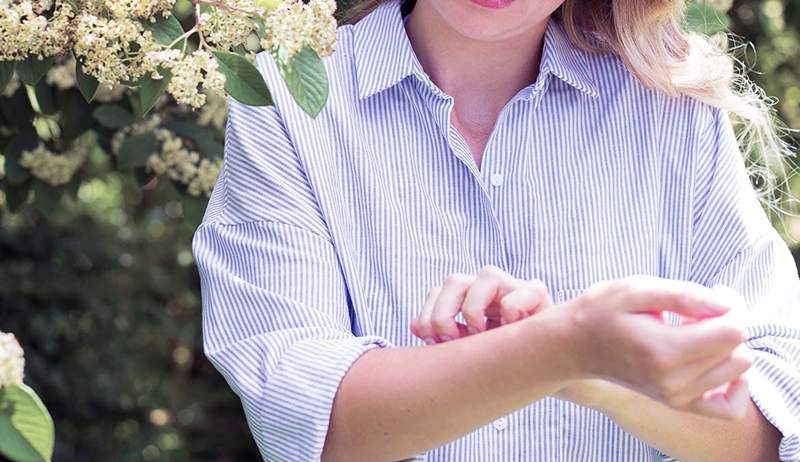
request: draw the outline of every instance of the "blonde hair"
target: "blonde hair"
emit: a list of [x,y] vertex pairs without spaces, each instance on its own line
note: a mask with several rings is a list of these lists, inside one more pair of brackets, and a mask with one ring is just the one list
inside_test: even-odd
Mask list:
[[[746,65],[732,54],[739,47],[729,48],[729,44],[737,38],[733,33],[724,32],[711,36],[686,30],[683,26],[687,5],[686,0],[566,0],[553,15],[560,20],[575,45],[590,52],[613,52],[621,57],[633,75],[646,86],[673,96],[684,94],[725,111],[730,117],[736,129],[738,143],[763,203],[773,212],[784,211],[779,200],[789,190],[785,186],[786,173],[784,158],[793,156],[796,148],[782,138],[791,130],[777,118],[773,107],[777,101],[767,97],[762,89],[748,78]],[[344,10],[340,23],[354,23],[374,9],[383,0],[356,0],[355,4]]]

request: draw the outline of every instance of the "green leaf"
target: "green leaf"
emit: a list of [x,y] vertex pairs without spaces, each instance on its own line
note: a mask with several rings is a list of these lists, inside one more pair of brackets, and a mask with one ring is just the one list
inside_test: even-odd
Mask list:
[[13,76],[15,68],[15,61],[0,61],[0,91],[4,90],[11,80]]
[[31,181],[29,180],[17,185],[6,182],[4,185],[4,189],[6,200],[6,205],[11,212],[17,212],[28,200]]
[[134,122],[134,116],[128,111],[119,105],[109,104],[98,106],[93,113],[93,118],[104,127],[112,129],[120,129],[125,127]]
[[76,138],[97,125],[92,118],[92,106],[87,104],[83,96],[77,91],[67,91],[57,92],[55,104],[59,111],[59,124],[61,128],[62,137],[68,141]]
[[179,136],[190,139],[196,149],[206,156],[212,159],[222,159],[224,149],[223,144],[215,135],[217,131],[191,122],[180,120],[173,120],[166,123],[165,127]]
[[54,444],[54,426],[52,418],[39,398],[34,391],[25,385],[7,386],[0,389],[0,453],[12,460],[20,462],[51,462]]
[[713,35],[720,32],[728,30],[730,25],[730,19],[726,13],[708,4],[691,1],[687,7],[684,22],[684,27],[688,30],[702,33],[706,35]]
[[156,152],[158,148],[158,143],[155,137],[152,133],[146,133],[144,134],[131,136],[125,139],[119,149],[117,160],[117,165],[119,170],[126,171],[145,165],[148,157]]
[[38,82],[47,72],[51,68],[54,61],[54,57],[49,57],[41,60],[32,55],[27,58],[26,60],[18,62],[16,69],[17,74],[22,82],[31,85],[36,85]]
[[76,56],[76,70],[75,68],[77,86],[81,94],[87,102],[91,102],[95,97],[99,84],[98,80],[94,77],[85,73],[81,61]]
[[139,116],[144,117],[152,108],[164,93],[173,75],[167,70],[160,67],[157,69],[162,78],[160,79],[153,79],[150,73],[139,81],[139,97],[140,111]]
[[231,96],[243,104],[254,106],[265,106],[273,104],[271,96],[267,87],[260,73],[252,63],[245,58],[235,53],[220,51],[215,51],[214,54],[218,60],[220,70],[225,76],[226,80],[224,89]]
[[61,200],[64,190],[63,186],[54,187],[42,181],[35,180],[32,187],[34,194],[33,206],[46,216],[50,215],[56,211]]
[[204,197],[193,197],[187,195],[183,197],[182,204],[182,214],[183,222],[187,225],[189,229],[196,229],[202,220],[208,203],[208,199]]
[[40,141],[33,130],[26,130],[13,138],[9,143],[4,150],[5,166],[5,180],[8,184],[15,185],[22,184],[30,178],[30,171],[26,168],[21,166],[19,162],[23,151],[31,150],[37,147]]
[[321,59],[312,48],[306,47],[294,55],[287,65],[282,64],[278,60],[278,67],[288,88],[290,93],[301,108],[311,117],[316,117],[322,109],[327,101],[329,89],[326,71]]
[[[160,19],[155,22],[146,21],[142,21],[142,24],[145,29],[151,31],[153,35],[153,39],[159,44],[167,46],[176,41],[184,32],[183,28],[179,21],[174,15],[171,14],[165,18]],[[185,39],[175,44],[174,48],[182,49]]]

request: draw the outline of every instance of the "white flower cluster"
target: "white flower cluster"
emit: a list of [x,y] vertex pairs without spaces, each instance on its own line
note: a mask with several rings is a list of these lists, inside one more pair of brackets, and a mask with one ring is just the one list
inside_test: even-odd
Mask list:
[[[177,0],[0,0],[0,61],[19,61],[34,56],[40,58],[66,55],[70,50],[80,62],[82,71],[98,80],[106,91],[120,85],[135,87],[146,75],[156,79],[163,78],[159,70],[169,71],[171,77],[166,90],[178,103],[197,109],[204,105],[209,95],[224,92],[225,77],[212,50],[235,50],[252,58],[261,48],[271,51],[285,64],[302,48],[311,47],[321,56],[327,56],[334,51],[336,37],[335,0],[244,0],[197,0],[195,24],[176,40],[197,37],[180,51],[156,40],[147,22],[168,16]],[[47,82],[63,90],[76,85],[74,72],[65,64],[48,71]]]
[[76,86],[75,60],[71,57],[62,63],[54,66],[46,73],[46,80],[47,84],[55,86],[60,90],[67,90]]
[[204,50],[197,50],[188,55],[183,55],[177,50],[162,51],[147,53],[146,59],[154,67],[160,65],[172,72],[172,77],[167,87],[167,91],[173,96],[178,103],[188,105],[195,109],[201,107],[206,101],[206,93],[222,93],[224,89],[225,77],[218,69],[218,62],[211,54]]
[[116,18],[126,18],[130,17],[145,18],[153,20],[155,16],[159,15],[166,16],[171,10],[175,3],[175,0],[103,0],[101,5]]
[[337,25],[333,15],[336,9],[336,0],[310,0],[307,4],[300,0],[288,0],[269,13],[264,22],[269,35],[261,40],[261,44],[264,49],[276,52],[279,60],[285,64],[298,52],[307,46],[312,47],[320,57],[332,54],[335,48],[336,34]]
[[248,36],[255,28],[253,21],[248,18],[244,12],[254,13],[260,16],[263,15],[263,10],[256,7],[253,1],[245,0],[230,0],[225,3],[230,9],[215,8],[202,13],[200,22],[206,42],[216,48],[227,49],[244,42]]
[[220,160],[213,161],[201,157],[198,153],[187,148],[181,139],[169,130],[158,128],[155,132],[156,137],[161,143],[161,152],[152,154],[147,161],[147,169],[159,175],[165,175],[171,179],[187,186],[187,192],[193,196],[205,195],[210,196],[220,172],[222,164]]
[[70,148],[61,154],[55,153],[47,149],[43,144],[39,144],[35,149],[22,152],[19,163],[23,167],[28,168],[33,176],[53,186],[58,186],[68,183],[75,173],[84,163],[87,158],[91,144],[90,137],[86,135],[75,140]]
[[123,82],[135,81],[154,69],[144,57],[146,53],[160,49],[159,45],[153,41],[151,32],[145,30],[140,22],[129,18],[108,18],[88,13],[81,13],[76,20],[74,53],[81,60],[84,72],[95,77],[101,83],[109,86]]
[[62,4],[57,5],[52,13],[47,15],[42,14],[53,7],[53,2],[37,1],[12,2],[0,9],[0,61],[14,61],[23,60],[32,55],[42,58],[61,54],[68,50],[71,44],[69,30],[70,22],[74,15],[72,10],[68,5]]
[[0,332],[0,387],[12,385],[20,385],[23,383],[24,369],[24,352],[16,338],[13,334],[9,333]]
[[228,115],[227,98],[223,95],[213,93],[215,94],[209,94],[205,105],[200,110],[197,116],[197,123],[204,126],[212,126],[220,131],[224,130]]

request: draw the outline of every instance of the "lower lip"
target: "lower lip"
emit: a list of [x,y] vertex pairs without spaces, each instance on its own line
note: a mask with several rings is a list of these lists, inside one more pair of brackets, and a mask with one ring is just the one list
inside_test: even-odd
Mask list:
[[470,0],[474,3],[487,8],[498,9],[504,8],[510,6],[514,0]]

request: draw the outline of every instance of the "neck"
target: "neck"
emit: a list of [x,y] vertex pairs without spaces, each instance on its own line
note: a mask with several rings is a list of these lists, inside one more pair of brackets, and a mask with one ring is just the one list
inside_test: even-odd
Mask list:
[[437,86],[458,101],[460,97],[472,99],[479,98],[483,104],[489,107],[500,108],[520,90],[534,82],[537,76],[547,18],[542,22],[515,36],[494,40],[477,40],[463,35],[451,28],[431,6],[427,0],[418,0],[408,19],[405,27],[413,48],[423,68]]

